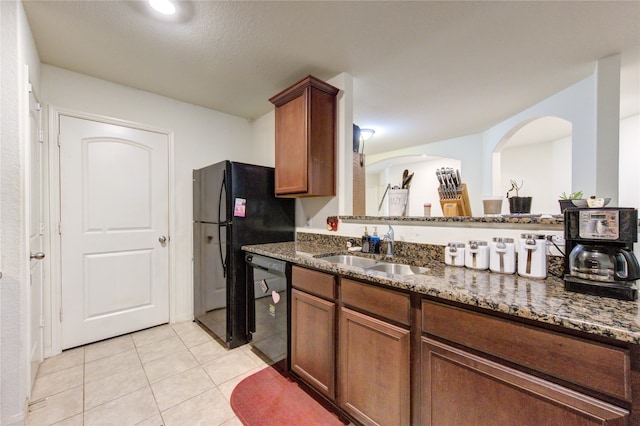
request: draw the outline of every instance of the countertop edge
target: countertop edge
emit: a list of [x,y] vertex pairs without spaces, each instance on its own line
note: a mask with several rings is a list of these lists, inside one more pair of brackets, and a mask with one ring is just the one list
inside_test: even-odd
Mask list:
[[[638,302],[630,302],[607,299],[604,303],[601,298],[564,291],[564,301],[545,293],[545,304],[559,307],[558,311],[564,310],[568,312],[553,312],[517,303],[503,303],[494,296],[454,286],[442,286],[424,285],[430,280],[445,281],[443,277],[428,278],[415,276],[394,277],[366,274],[359,268],[334,264],[318,259],[319,256],[335,254],[336,250],[329,247],[319,247],[312,244],[300,244],[291,242],[242,246],[244,251],[283,260],[291,263],[353,278],[371,281],[381,285],[421,294],[448,301],[459,303],[538,322],[549,324],[594,335],[634,344],[640,343],[640,319],[638,311]],[[449,270],[457,273],[470,271],[472,281],[488,280],[491,276],[506,280],[510,283],[521,281],[528,291],[543,291],[548,285],[557,293],[562,280],[552,277],[545,280],[536,280],[513,276],[504,276],[486,271],[477,271],[434,264],[434,268],[454,268]],[[599,312],[607,318],[613,317],[620,324],[612,325],[596,320],[599,314],[590,311],[608,303]],[[615,307],[622,307],[618,316]]]

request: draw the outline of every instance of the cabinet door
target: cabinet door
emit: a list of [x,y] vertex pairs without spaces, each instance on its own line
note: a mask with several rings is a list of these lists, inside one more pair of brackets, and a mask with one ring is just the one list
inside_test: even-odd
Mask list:
[[620,408],[474,355],[433,340],[422,337],[422,422],[426,425],[559,425],[567,426],[604,425],[626,425],[628,421],[628,412]]
[[293,288],[292,292],[291,323],[291,370],[307,383],[315,388],[328,397],[333,400],[335,396],[335,303],[327,301],[297,290]]
[[275,115],[275,191],[277,195],[304,193],[308,192],[308,152],[307,105],[308,89],[300,92],[298,96],[283,105],[276,108]]
[[343,307],[340,309],[339,400],[340,406],[360,422],[367,425],[408,425],[410,420],[410,331]]
[[336,196],[336,175],[335,171],[336,153],[336,118],[338,89],[312,76],[308,76],[270,99],[276,107],[275,114],[275,195],[286,197],[327,196]]

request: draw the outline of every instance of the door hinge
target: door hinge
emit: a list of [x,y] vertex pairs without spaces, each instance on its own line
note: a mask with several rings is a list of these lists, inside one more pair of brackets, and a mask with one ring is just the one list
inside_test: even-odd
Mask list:
[[43,143],[44,141],[44,136],[45,138],[44,132],[43,130],[39,130],[39,134],[38,138],[39,142]]
[[33,88],[31,83],[28,83],[28,93],[32,93],[33,92]]
[[59,313],[59,319],[61,323],[63,319],[63,311],[61,307]]
[[40,327],[44,327],[45,323],[45,320],[44,315],[40,315]]
[[41,103],[37,102],[36,105],[36,111],[41,111],[42,107]]
[[45,225],[44,223],[40,223],[39,231],[39,235],[44,235],[45,231]]
[[60,139],[60,135],[58,133],[57,138],[57,144],[60,148],[61,144]]
[[57,231],[58,229],[58,233],[60,236],[62,231],[62,227],[61,223],[58,223],[57,228],[58,228]]

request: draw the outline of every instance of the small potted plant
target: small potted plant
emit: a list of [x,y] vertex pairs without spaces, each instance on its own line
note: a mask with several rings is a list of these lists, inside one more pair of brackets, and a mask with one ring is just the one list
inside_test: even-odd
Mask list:
[[564,191],[559,197],[559,201],[561,213],[564,213],[565,209],[571,207],[575,206],[574,200],[583,200],[583,191],[576,191],[567,195]]
[[[519,191],[523,185],[523,181],[518,185],[515,179],[510,179],[511,187],[507,192],[507,196],[506,197],[509,201],[510,214],[529,214],[531,211],[532,197],[523,197],[519,196]],[[515,192],[515,196],[509,196],[511,192]]]

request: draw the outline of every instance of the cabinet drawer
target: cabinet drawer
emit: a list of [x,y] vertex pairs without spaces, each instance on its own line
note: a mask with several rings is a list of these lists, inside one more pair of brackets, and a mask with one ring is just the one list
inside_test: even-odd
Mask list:
[[422,337],[422,425],[560,425],[565,426],[606,425],[628,425],[630,420],[628,411],[583,394],[466,352],[434,340]]
[[408,294],[402,293],[373,286],[347,279],[341,279],[341,301],[346,305],[366,311],[405,325],[410,325],[410,299]]
[[428,301],[422,301],[422,327],[423,331],[543,373],[629,401],[631,397],[630,384],[630,356],[627,350],[612,347],[505,320]]
[[295,266],[292,267],[292,285],[293,287],[327,299],[335,300],[335,276],[328,274]]

